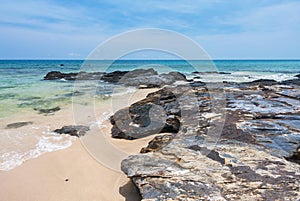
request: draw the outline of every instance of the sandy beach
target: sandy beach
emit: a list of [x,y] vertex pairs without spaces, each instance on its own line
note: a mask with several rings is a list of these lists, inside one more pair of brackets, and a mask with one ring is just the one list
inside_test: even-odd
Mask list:
[[[9,171],[0,171],[0,201],[18,201],[49,200],[53,201],[76,200],[96,200],[94,201],[128,200],[132,201],[139,200],[139,196],[136,190],[124,174],[117,170],[107,167],[96,160],[91,156],[85,148],[86,142],[74,137],[72,145],[68,148],[44,154],[36,158],[26,161],[21,165]],[[52,130],[59,128],[65,125],[74,125],[72,110],[71,106],[66,106],[53,115],[45,116],[30,112],[17,116],[4,119],[1,127],[2,131],[8,123],[24,121],[32,121],[34,124],[14,129],[9,129],[9,132],[30,132],[37,133],[46,128]],[[130,141],[114,139],[110,139],[110,125],[108,121],[104,121],[105,126],[101,128],[101,133],[105,133],[109,143],[110,143],[127,154],[131,154],[138,153],[142,146],[146,146],[151,137]],[[148,89],[146,90],[141,90],[130,95],[130,99],[126,104],[130,104],[145,97],[149,93],[156,89]],[[100,103],[96,110],[101,114],[107,112],[109,100]],[[100,128],[93,128],[90,132],[99,132]],[[32,130],[32,126],[38,125],[40,129]],[[119,100],[124,102],[124,97],[120,96]]]

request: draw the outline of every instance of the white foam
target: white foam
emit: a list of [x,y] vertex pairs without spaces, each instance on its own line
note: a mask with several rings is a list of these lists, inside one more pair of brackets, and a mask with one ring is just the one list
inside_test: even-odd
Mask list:
[[[233,72],[230,74],[213,74],[215,73],[209,74],[201,74],[196,76],[198,76],[202,77],[200,78],[194,79],[196,80],[206,82],[220,82],[224,81],[235,82],[249,82],[260,79],[272,79],[280,82],[286,80],[291,79],[295,79],[295,77],[293,77],[297,74],[288,74],[272,72],[259,72],[243,71],[239,71],[237,72]],[[192,79],[195,75],[188,77]]]
[[[42,154],[58,150],[64,149],[71,146],[72,142],[75,138],[67,135],[63,135],[52,133],[47,133],[40,136],[35,136],[29,140],[27,139],[28,135],[18,133],[20,134],[15,135],[13,140],[12,137],[6,139],[8,144],[6,148],[2,149],[0,153],[0,170],[4,171],[8,171],[15,168],[19,166],[26,161],[30,159],[36,158]],[[2,138],[5,134],[1,136]],[[34,138],[37,139],[38,140],[34,140]],[[22,141],[27,141],[23,143]],[[27,142],[29,141],[32,143]]]
[[137,90],[137,88],[133,87],[127,87],[119,86],[115,88],[113,93],[112,96],[121,96],[131,94],[136,92]]

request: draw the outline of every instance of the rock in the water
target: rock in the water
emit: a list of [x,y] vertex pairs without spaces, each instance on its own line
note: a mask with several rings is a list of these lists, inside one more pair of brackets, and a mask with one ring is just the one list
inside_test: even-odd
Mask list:
[[7,125],[6,128],[7,129],[18,128],[28,125],[33,124],[33,122],[15,122],[17,123],[12,123]]
[[47,109],[43,109],[35,108],[33,109],[37,111],[41,114],[48,114],[56,112],[60,110],[61,110],[61,108],[57,106],[57,107]]
[[57,129],[53,131],[60,134],[68,134],[72,136],[76,136],[78,137],[83,136],[85,135],[88,130],[89,132],[89,127],[85,126],[78,125],[74,126],[65,126],[60,129]]
[[46,80],[53,80],[60,79],[64,78],[64,74],[58,71],[52,71],[48,73],[47,74],[44,78]]
[[177,72],[172,72],[165,74],[158,74],[156,70],[152,69],[137,69],[130,71],[116,71],[107,73],[105,72],[95,72],[87,73],[89,72],[69,73],[64,73],[57,71],[52,71],[48,73],[44,78],[44,80],[63,80],[61,79],[68,80],[102,80],[106,82],[124,84],[128,86],[134,86],[138,87],[142,85],[146,86],[146,88],[153,88],[160,87],[166,85],[171,84],[177,81],[186,81],[186,77],[184,74]]
[[252,86],[256,85],[263,86],[271,86],[277,84],[277,81],[270,79],[258,79],[260,80],[255,80],[251,82],[241,83],[244,84]]

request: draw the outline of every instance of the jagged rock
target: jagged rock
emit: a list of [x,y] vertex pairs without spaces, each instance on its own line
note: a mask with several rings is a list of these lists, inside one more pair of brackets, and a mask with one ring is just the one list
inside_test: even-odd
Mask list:
[[97,79],[101,80],[111,83],[118,83],[122,78],[124,76],[128,73],[130,72],[128,71],[113,71],[115,72],[107,73],[103,73],[103,75]]
[[85,135],[88,130],[89,132],[89,127],[85,126],[78,125],[74,126],[64,126],[60,129],[57,129],[53,131],[60,134],[70,134],[68,135],[79,137]]
[[[180,86],[166,87],[156,92],[149,94],[146,98],[131,105],[130,107],[122,109],[116,112],[110,119],[112,126],[112,137],[117,138],[134,139],[140,136],[166,132],[171,133],[177,133],[180,129],[181,125],[181,121],[184,122],[193,114],[195,118],[195,121],[199,121],[197,115],[199,115],[200,111],[197,98],[194,93],[191,93],[192,87],[185,85],[178,85]],[[199,101],[204,101],[207,97],[203,96],[199,97]],[[187,107],[180,107],[180,102]],[[202,111],[207,105],[203,104]]]
[[123,161],[121,166],[123,171],[129,176],[139,189],[144,200],[150,199],[157,200],[241,200],[247,199],[260,200],[296,200],[300,197],[299,169],[299,165],[289,162],[284,159],[273,156],[259,146],[243,143],[232,140],[223,141],[214,146],[205,144],[202,138],[195,136],[186,136],[183,138],[176,138],[166,146],[156,152],[152,152],[131,156]]
[[145,153],[157,151],[159,150],[168,144],[175,136],[174,134],[168,134],[161,136],[157,136],[152,140],[148,143],[148,146],[141,149],[140,153]]
[[[191,83],[187,86],[181,86],[170,88],[164,88],[147,96],[147,98],[130,106],[134,111],[134,117],[139,117],[137,122],[149,124],[149,119],[142,108],[146,108],[150,104],[156,104],[162,107],[169,116],[176,117],[181,125],[176,134],[169,134],[155,137],[148,145],[142,149],[140,154],[130,156],[121,163],[122,170],[134,183],[138,188],[144,201],[145,200],[291,200],[298,201],[300,196],[300,126],[300,114],[299,85],[289,85],[270,80],[259,80],[254,82],[244,83],[225,83],[225,90],[228,92],[226,110],[227,115],[217,143],[209,143],[209,131],[217,132],[216,126],[222,117],[212,113],[210,95],[215,89],[207,90],[205,83]],[[192,105],[197,105],[199,108],[198,112],[192,109]],[[199,126],[193,127],[191,122],[199,122]],[[192,94],[196,94],[197,101],[192,100]]]
[[6,129],[18,128],[28,125],[33,124],[33,122],[17,122],[9,124],[6,126]]
[[172,84],[176,81],[187,81],[185,75],[181,73],[177,72],[172,72],[165,74],[158,74],[156,70],[152,69],[137,69],[130,71],[116,71],[108,73],[104,72],[93,72],[87,73],[89,72],[69,73],[62,73],[58,71],[52,71],[48,73],[44,78],[44,80],[62,80],[60,79],[69,80],[102,80],[106,82],[124,84],[128,86],[134,86],[138,87],[145,84],[146,88],[156,87],[160,87],[166,85]]
[[131,71],[123,77],[120,81],[120,83],[122,83],[128,86],[136,86],[143,85],[159,87],[166,85],[172,84],[176,81],[186,81],[186,77],[182,74],[177,72],[171,72],[167,74],[159,74],[158,76],[157,72],[152,69],[145,70],[141,69]]

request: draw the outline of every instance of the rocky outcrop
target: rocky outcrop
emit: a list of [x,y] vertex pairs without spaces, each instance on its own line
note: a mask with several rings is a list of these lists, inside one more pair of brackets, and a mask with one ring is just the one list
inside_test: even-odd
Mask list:
[[64,126],[60,129],[57,129],[53,131],[60,134],[69,134],[69,135],[78,137],[83,136],[87,133],[86,132],[90,130],[89,127],[85,126],[78,125],[74,126],[70,125],[72,126]]
[[223,140],[214,146],[206,144],[204,140],[201,136],[185,136],[185,138],[174,138],[170,144],[159,151],[142,154],[129,157],[122,162],[122,169],[132,180],[139,189],[143,200],[230,200],[293,200],[297,201],[300,195],[299,170],[299,165],[290,162],[272,155],[258,146],[252,144],[248,144],[233,140]]
[[131,71],[116,71],[108,73],[104,72],[90,72],[68,73],[64,73],[57,71],[52,71],[47,74],[44,78],[44,80],[72,80],[70,81],[79,80],[102,80],[109,83],[116,83],[123,84],[129,86],[135,86],[137,87],[142,86],[142,88],[147,88],[160,87],[166,85],[171,84],[177,81],[186,81],[186,76],[178,72],[174,72],[159,74],[153,69],[136,69]]
[[[197,98],[193,92],[192,94],[193,87],[189,85],[180,85],[178,86],[172,86],[166,87],[156,92],[148,94],[145,99],[131,105],[130,107],[117,111],[110,119],[112,126],[112,137],[117,138],[134,139],[157,133],[177,133],[181,127],[181,122],[186,122],[187,120],[191,122],[200,121],[202,127],[207,127],[207,122],[202,118],[197,116],[197,112],[209,110],[207,89],[205,87],[200,89],[207,92],[205,92]],[[203,106],[199,111],[199,106],[194,104],[198,99]],[[185,105],[180,106],[180,103],[184,103]],[[195,120],[190,121],[192,117]]]
[[[225,110],[226,118],[223,122],[224,126],[219,134],[217,143],[208,139],[218,133],[217,127],[224,116],[213,112],[213,100],[211,99],[214,89],[200,82],[174,87],[166,87],[154,93],[148,95],[147,98],[128,107],[126,120],[129,125],[126,130],[119,129],[117,133],[123,133],[124,137],[131,136],[131,129],[146,127],[151,124],[150,119],[160,119],[149,115],[151,106],[157,105],[162,108],[167,117],[171,116],[176,118],[180,125],[179,129],[173,130],[159,130],[159,132],[170,132],[156,137],[142,150],[140,154],[130,156],[122,162],[121,167],[123,172],[132,180],[139,190],[143,200],[253,200],[293,200],[298,201],[300,196],[300,105],[299,86],[296,78],[290,86],[287,81],[279,83],[272,80],[260,80],[249,83],[225,83],[224,89],[227,93]],[[112,117],[113,129],[118,129],[117,121],[121,121],[121,110]],[[155,134],[158,130],[147,130],[148,134]],[[191,94],[196,94],[198,100],[193,99]],[[198,110],[190,109],[197,104]],[[166,127],[166,121],[164,121],[162,129]],[[142,135],[140,130],[135,136]],[[196,121],[199,126],[192,126]],[[129,127],[134,124],[134,128]]]

